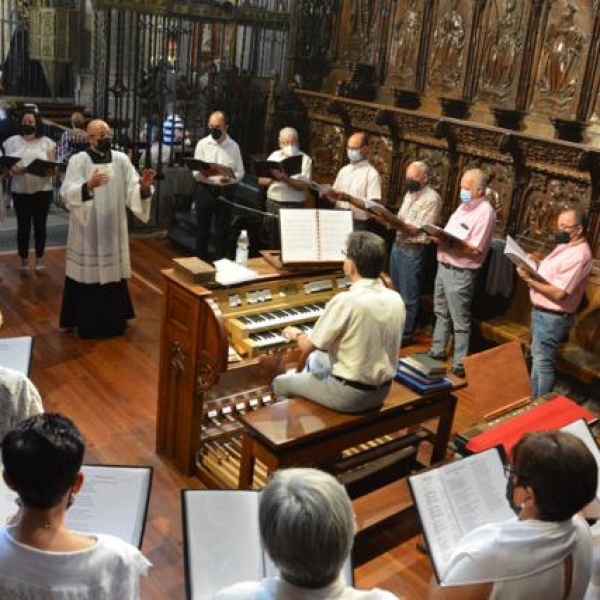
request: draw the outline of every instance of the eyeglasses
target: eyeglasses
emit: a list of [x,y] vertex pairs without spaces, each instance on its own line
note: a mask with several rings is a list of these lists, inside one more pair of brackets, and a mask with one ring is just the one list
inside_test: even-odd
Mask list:
[[577,224],[573,224],[575,225],[560,225],[559,228],[561,230],[567,231],[571,231],[580,226]]
[[511,464],[507,464],[505,465],[504,466],[504,472],[507,479],[509,479],[513,478],[516,474]]

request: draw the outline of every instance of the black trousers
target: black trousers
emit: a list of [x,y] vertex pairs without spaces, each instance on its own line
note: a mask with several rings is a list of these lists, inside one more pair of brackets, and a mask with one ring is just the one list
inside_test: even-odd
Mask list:
[[[219,195],[231,200],[231,190],[227,187],[210,186],[199,183],[196,190],[195,199],[197,226],[196,235],[196,255],[203,260],[211,260],[209,253],[209,240],[214,248],[214,258],[218,259],[225,258],[234,258],[233,245],[230,242],[230,228],[232,217],[232,206],[220,200]],[[211,227],[213,216],[215,221],[214,236],[211,241]]]
[[18,253],[21,258],[27,259],[29,251],[29,243],[32,221],[34,230],[35,252],[37,257],[41,258],[44,253],[46,242],[46,228],[49,209],[53,194],[53,191],[44,191],[31,194],[21,194],[13,192],[12,197],[17,220],[17,235]]

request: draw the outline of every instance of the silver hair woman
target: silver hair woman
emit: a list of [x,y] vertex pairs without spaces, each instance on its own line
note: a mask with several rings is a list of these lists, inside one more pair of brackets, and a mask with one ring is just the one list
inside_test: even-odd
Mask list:
[[392,594],[381,590],[360,591],[347,585],[340,577],[340,572],[351,550],[356,529],[352,505],[344,487],[331,475],[314,469],[304,468],[296,468],[276,472],[262,493],[259,511],[260,532],[264,548],[281,573],[278,577],[257,582],[240,583],[223,590],[214,597],[219,600],[272,600],[285,598],[363,600],[391,600],[397,597]]

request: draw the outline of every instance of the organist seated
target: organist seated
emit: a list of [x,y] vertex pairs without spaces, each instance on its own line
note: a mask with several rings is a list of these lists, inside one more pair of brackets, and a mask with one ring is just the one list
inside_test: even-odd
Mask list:
[[360,231],[351,233],[348,238],[344,273],[353,282],[348,292],[338,294],[330,300],[309,334],[302,333],[297,327],[286,327],[283,333],[289,339],[296,341],[303,355],[309,355],[304,372],[279,375],[273,382],[273,391],[278,398],[300,396],[340,412],[354,413],[379,407],[389,392],[395,370],[405,318],[405,308],[401,297],[396,291],[386,288],[379,278],[386,261],[385,241],[373,233]]
[[594,499],[597,487],[598,467],[594,458],[580,438],[564,432],[537,432],[524,435],[514,448],[507,486],[507,497],[518,517],[500,523],[484,525],[472,531],[463,538],[454,552],[440,586],[433,579],[428,596],[429,600],[582,600],[585,596],[592,572],[592,541],[588,525],[577,513]]
[[80,432],[70,420],[58,414],[46,413],[29,418],[8,432],[2,442],[5,483],[19,495],[20,510],[7,526],[0,528],[0,598],[66,600],[139,599],[139,576],[145,574],[150,564],[136,547],[108,534],[90,536],[71,531],[65,524],[65,514],[83,485],[83,474],[80,470],[85,449],[85,442]]
[[280,576],[257,582],[242,582],[224,589],[214,595],[214,600],[326,600],[330,599],[347,600],[392,600],[397,597],[389,592],[378,589],[363,591],[347,586],[340,575],[344,564],[350,554],[356,529],[352,505],[345,489],[333,476],[315,469],[295,468],[276,472],[261,494],[259,509],[259,526],[261,539],[265,550],[280,572]]

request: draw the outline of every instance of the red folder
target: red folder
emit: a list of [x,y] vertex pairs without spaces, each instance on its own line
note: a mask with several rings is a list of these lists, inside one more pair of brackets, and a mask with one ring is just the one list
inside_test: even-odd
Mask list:
[[534,431],[546,431],[558,429],[579,419],[583,418],[589,423],[596,421],[597,416],[564,396],[557,396],[556,398],[546,403],[537,406],[503,422],[498,425],[471,439],[466,446],[469,451],[475,453],[491,448],[498,445],[503,445],[508,456],[512,448],[524,433]]

